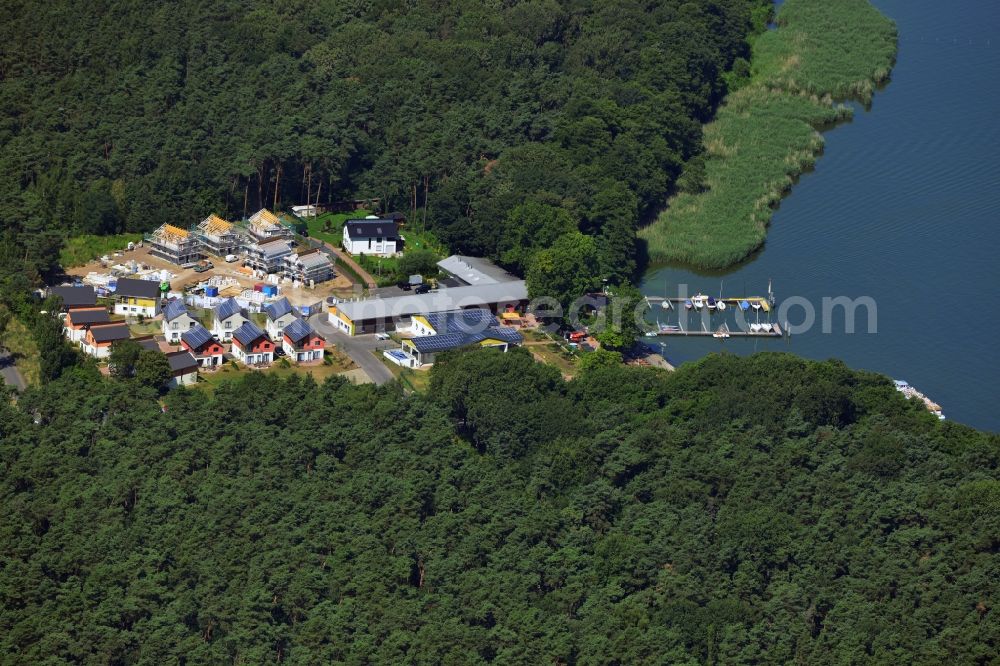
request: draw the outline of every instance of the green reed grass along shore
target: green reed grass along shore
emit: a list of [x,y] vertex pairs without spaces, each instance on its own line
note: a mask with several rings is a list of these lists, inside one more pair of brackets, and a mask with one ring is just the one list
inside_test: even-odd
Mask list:
[[849,98],[869,103],[876,87],[888,79],[896,51],[895,24],[865,0],[838,0],[832,3],[815,0],[787,0],[777,15],[778,29],[760,34],[754,42],[750,81],[730,94],[704,132],[705,158],[704,192],[679,192],[655,222],[641,231],[653,261],[680,261],[706,268],[723,268],[741,260],[763,244],[773,210],[798,175],[811,166],[822,149],[823,140],[816,128],[851,116],[851,109],[834,101]]

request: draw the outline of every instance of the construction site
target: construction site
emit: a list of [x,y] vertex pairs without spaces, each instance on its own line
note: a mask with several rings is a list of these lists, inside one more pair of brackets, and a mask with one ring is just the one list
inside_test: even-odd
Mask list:
[[[295,306],[306,306],[324,301],[330,297],[344,298],[356,295],[359,289],[347,275],[337,273],[330,279],[315,283],[276,274],[265,274],[248,266],[242,265],[242,261],[226,261],[225,257],[205,253],[202,249],[197,259],[181,264],[174,261],[175,257],[191,257],[188,242],[183,234],[172,234],[173,245],[145,241],[80,266],[67,269],[67,274],[106,293],[110,291],[118,278],[127,277],[169,282],[171,294],[182,295],[208,307],[213,299],[233,297],[245,302],[251,307],[259,307],[271,299],[284,296]],[[302,255],[302,262],[309,265],[311,252],[306,250]],[[308,268],[301,268],[298,275],[306,275]]]

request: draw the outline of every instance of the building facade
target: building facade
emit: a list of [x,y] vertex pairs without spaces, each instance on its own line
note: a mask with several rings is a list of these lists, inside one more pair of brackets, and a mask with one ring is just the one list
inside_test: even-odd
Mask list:
[[394,256],[402,249],[402,245],[398,230],[398,226],[394,220],[369,217],[364,219],[354,219],[348,220],[344,223],[342,245],[348,253],[356,255]]

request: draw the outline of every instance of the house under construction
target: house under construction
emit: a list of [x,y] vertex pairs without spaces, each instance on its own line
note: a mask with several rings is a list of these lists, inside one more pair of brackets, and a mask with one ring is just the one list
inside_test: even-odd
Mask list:
[[319,283],[331,279],[334,274],[334,264],[331,258],[324,252],[318,249],[312,249],[297,254],[293,253],[284,257],[284,273],[286,277],[308,283]]
[[276,215],[267,209],[263,208],[255,213],[248,219],[247,226],[250,233],[258,240],[265,240],[273,238],[291,238],[293,234],[292,229],[281,221]]
[[197,225],[196,232],[202,246],[207,253],[223,257],[232,254],[239,254],[242,249],[243,243],[242,235],[233,224],[216,215],[212,214]]
[[150,254],[175,264],[182,265],[194,263],[202,259],[201,246],[198,238],[185,229],[168,224],[164,224],[151,234],[145,237],[151,246]]
[[267,239],[249,243],[245,246],[247,253],[245,259],[245,264],[253,269],[271,273],[281,272],[284,268],[284,259],[293,253],[288,241],[280,237],[273,237]]

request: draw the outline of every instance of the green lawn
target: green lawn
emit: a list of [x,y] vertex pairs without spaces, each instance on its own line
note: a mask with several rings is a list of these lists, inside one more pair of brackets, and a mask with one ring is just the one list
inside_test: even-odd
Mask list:
[[372,213],[364,210],[359,210],[348,213],[325,213],[314,218],[306,218],[306,222],[309,236],[329,243],[340,248],[343,236],[343,226],[347,219],[363,218]]
[[125,234],[106,236],[92,235],[88,234],[68,238],[60,252],[60,265],[65,268],[83,265],[102,256],[126,249],[129,242],[137,243],[142,240],[142,234]]
[[372,353],[385,365],[405,389],[421,393],[425,393],[429,390],[430,382],[430,369],[420,370],[409,368],[405,368],[389,361],[383,356],[382,351],[373,351]]
[[223,383],[239,379],[252,372],[265,372],[284,378],[297,374],[302,375],[311,374],[317,382],[321,382],[330,377],[358,367],[347,356],[338,350],[327,348],[326,355],[334,361],[330,364],[303,366],[290,363],[286,367],[279,361],[265,370],[251,370],[239,364],[235,368],[230,361],[220,370],[200,373],[198,387],[213,391]]

